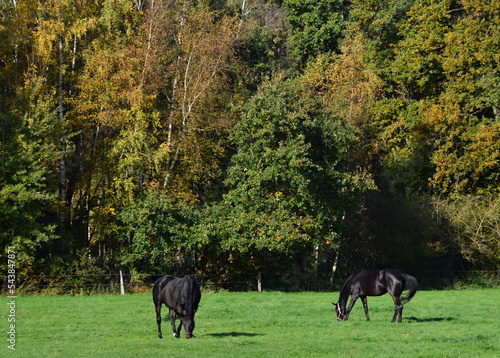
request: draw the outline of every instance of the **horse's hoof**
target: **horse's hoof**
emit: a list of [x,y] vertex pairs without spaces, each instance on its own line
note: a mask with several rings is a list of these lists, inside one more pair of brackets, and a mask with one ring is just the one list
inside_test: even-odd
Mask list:
[[176,338],[180,338],[180,335],[176,333],[175,333],[172,335]]
[[162,335],[163,334],[158,334],[158,336],[161,340],[163,338]]

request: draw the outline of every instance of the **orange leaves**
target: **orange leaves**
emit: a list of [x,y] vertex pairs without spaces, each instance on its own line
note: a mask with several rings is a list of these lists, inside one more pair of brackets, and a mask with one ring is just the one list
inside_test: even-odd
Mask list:
[[335,58],[332,63],[325,63],[324,59],[320,58],[314,63],[309,68],[304,75],[304,81],[314,90],[323,96],[327,105],[343,118],[355,124],[358,124],[366,120],[366,116],[369,105],[377,98],[381,90],[382,82],[378,76],[373,72],[363,58],[363,40],[361,35],[355,35],[347,40],[342,48],[342,54]]
[[464,123],[460,126],[450,126],[443,137],[432,157],[433,162],[436,166],[435,173],[429,183],[437,185],[444,191],[484,193],[496,188],[500,179],[500,127],[498,123],[485,120],[474,125],[471,119],[469,124]]

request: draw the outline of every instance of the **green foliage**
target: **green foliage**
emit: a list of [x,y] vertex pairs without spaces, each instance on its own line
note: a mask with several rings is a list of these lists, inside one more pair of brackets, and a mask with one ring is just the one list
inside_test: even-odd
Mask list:
[[151,190],[135,203],[128,206],[120,213],[119,218],[124,224],[121,231],[124,238],[120,243],[119,254],[115,255],[123,265],[130,267],[133,273],[146,274],[154,274],[160,272],[172,272],[177,267],[186,268],[192,265],[191,251],[194,243],[190,235],[191,228],[198,220],[198,211],[192,206],[175,203],[155,190]]
[[229,247],[239,250],[247,250],[251,247],[281,251],[286,251],[298,243],[318,243],[332,241],[340,232],[340,223],[342,215],[350,206],[353,194],[367,187],[368,181],[359,178],[355,172],[350,172],[347,163],[349,147],[356,139],[348,125],[339,121],[321,107],[321,103],[304,91],[299,81],[277,78],[264,86],[245,108],[242,119],[236,125],[233,137],[238,150],[233,159],[226,182],[230,190],[224,198],[232,213],[228,216],[231,232],[228,238]]
[[498,194],[486,196],[462,196],[434,202],[436,210],[444,220],[448,223],[452,239],[460,248],[462,255],[471,263],[478,268],[490,270],[498,270],[500,267],[500,237],[499,233],[500,223],[500,199]]
[[369,1],[353,1],[351,6],[349,27],[346,31],[352,31],[363,36],[364,40],[363,44],[366,49],[364,55],[367,62],[373,64],[372,68],[386,83],[386,90],[391,92],[394,80],[392,70],[394,63],[394,47],[402,38],[400,31],[401,24],[407,17],[407,13],[415,0],[371,0]]
[[19,252],[19,271],[24,274],[31,274],[44,268],[44,261],[34,260],[40,252],[46,253],[53,245],[53,241],[56,237],[55,230],[57,222],[54,218],[58,208],[56,192],[52,189],[55,179],[53,168],[58,157],[57,144],[57,134],[60,130],[50,94],[45,93],[46,89],[41,80],[35,77],[27,80],[25,86],[17,95],[19,107],[9,108],[2,115],[3,133],[0,152],[2,163],[0,167],[0,239],[4,246],[15,246]]
[[398,44],[396,52],[396,60],[394,64],[393,75],[397,83],[401,85],[401,90],[406,92],[408,97],[418,99],[439,94],[442,89],[442,84],[445,80],[442,61],[445,44],[445,37],[451,25],[450,18],[450,8],[453,1],[415,1],[407,14],[408,18],[400,24],[400,29],[399,33],[403,38]]
[[432,159],[437,168],[431,181],[442,191],[477,194],[486,194],[498,190],[499,159],[498,154],[498,130],[499,122],[498,109],[499,87],[498,56],[495,55],[500,47],[500,43],[495,33],[500,31],[498,5],[491,5],[481,2],[470,2],[457,16],[452,30],[446,35],[445,42],[446,46],[442,61],[448,84],[437,100],[435,107],[428,111],[430,123],[437,133],[438,147]]
[[320,54],[337,52],[339,48],[339,43],[342,38],[347,11],[343,2],[339,0],[323,0],[319,1],[309,0],[285,0],[282,5],[287,11],[289,21],[291,26],[292,42],[292,47],[298,54],[304,63],[309,59],[313,59]]
[[245,1],[241,5],[246,4],[241,18],[238,41],[235,45],[235,50],[236,62],[232,62],[233,71],[232,76],[238,76],[240,83],[244,85],[244,88],[252,92],[246,95],[251,96],[257,89],[260,83],[268,79],[275,72],[292,67],[295,59],[288,54],[287,43],[290,37],[287,19],[283,8],[273,3],[250,5]]
[[[16,245],[22,274],[61,272],[112,272],[126,265],[137,273],[153,273],[155,269],[253,275],[267,267],[281,277],[314,266],[316,278],[327,275],[336,254],[341,253],[340,264],[407,262],[382,254],[409,243],[427,265],[452,266],[467,262],[476,267],[498,267],[497,238],[473,218],[493,208],[500,177],[499,2],[480,0],[378,0],[343,2],[338,0],[234,1],[28,1],[0,1],[0,226],[1,246]],[[436,195],[448,196],[447,221],[434,218]],[[485,243],[487,249],[473,250],[470,239]],[[427,231],[403,222],[426,224]],[[462,216],[469,226],[453,221]],[[372,194],[376,182],[379,193]]]

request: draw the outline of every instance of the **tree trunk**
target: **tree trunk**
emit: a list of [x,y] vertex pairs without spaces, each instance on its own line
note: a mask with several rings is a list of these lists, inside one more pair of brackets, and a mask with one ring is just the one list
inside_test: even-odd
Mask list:
[[58,117],[62,130],[60,153],[59,170],[59,193],[61,205],[59,221],[60,227],[60,231],[64,232],[66,228],[66,218],[67,196],[66,172],[67,170],[66,156],[67,146],[67,135],[64,123],[63,93],[63,60],[64,62],[63,53],[63,35],[60,33],[59,40],[59,64],[58,87]]
[[332,270],[330,280],[330,284],[333,284],[335,275],[337,268],[339,256],[339,255],[338,251],[335,256],[334,262],[332,268]]

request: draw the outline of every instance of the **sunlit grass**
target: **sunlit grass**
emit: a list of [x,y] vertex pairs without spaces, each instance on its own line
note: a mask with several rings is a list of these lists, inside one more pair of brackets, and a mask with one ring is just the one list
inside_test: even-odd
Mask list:
[[[217,293],[204,293],[196,319],[195,339],[172,338],[169,321],[163,323],[164,340],[157,339],[154,308],[150,295],[143,294],[120,296],[107,295],[93,296],[26,296],[17,298],[17,339],[15,356],[24,357],[287,357],[497,357],[500,351],[500,320],[498,300],[500,289],[489,290],[431,291],[418,292],[414,299],[405,306],[402,324],[390,323],[393,312],[392,301],[389,295],[368,298],[371,321],[366,323],[361,303],[357,303],[347,322],[336,322],[331,302],[337,300],[339,293],[285,293],[281,292]],[[3,326],[7,327],[7,315],[2,313]],[[4,352],[9,353],[5,339]]]

